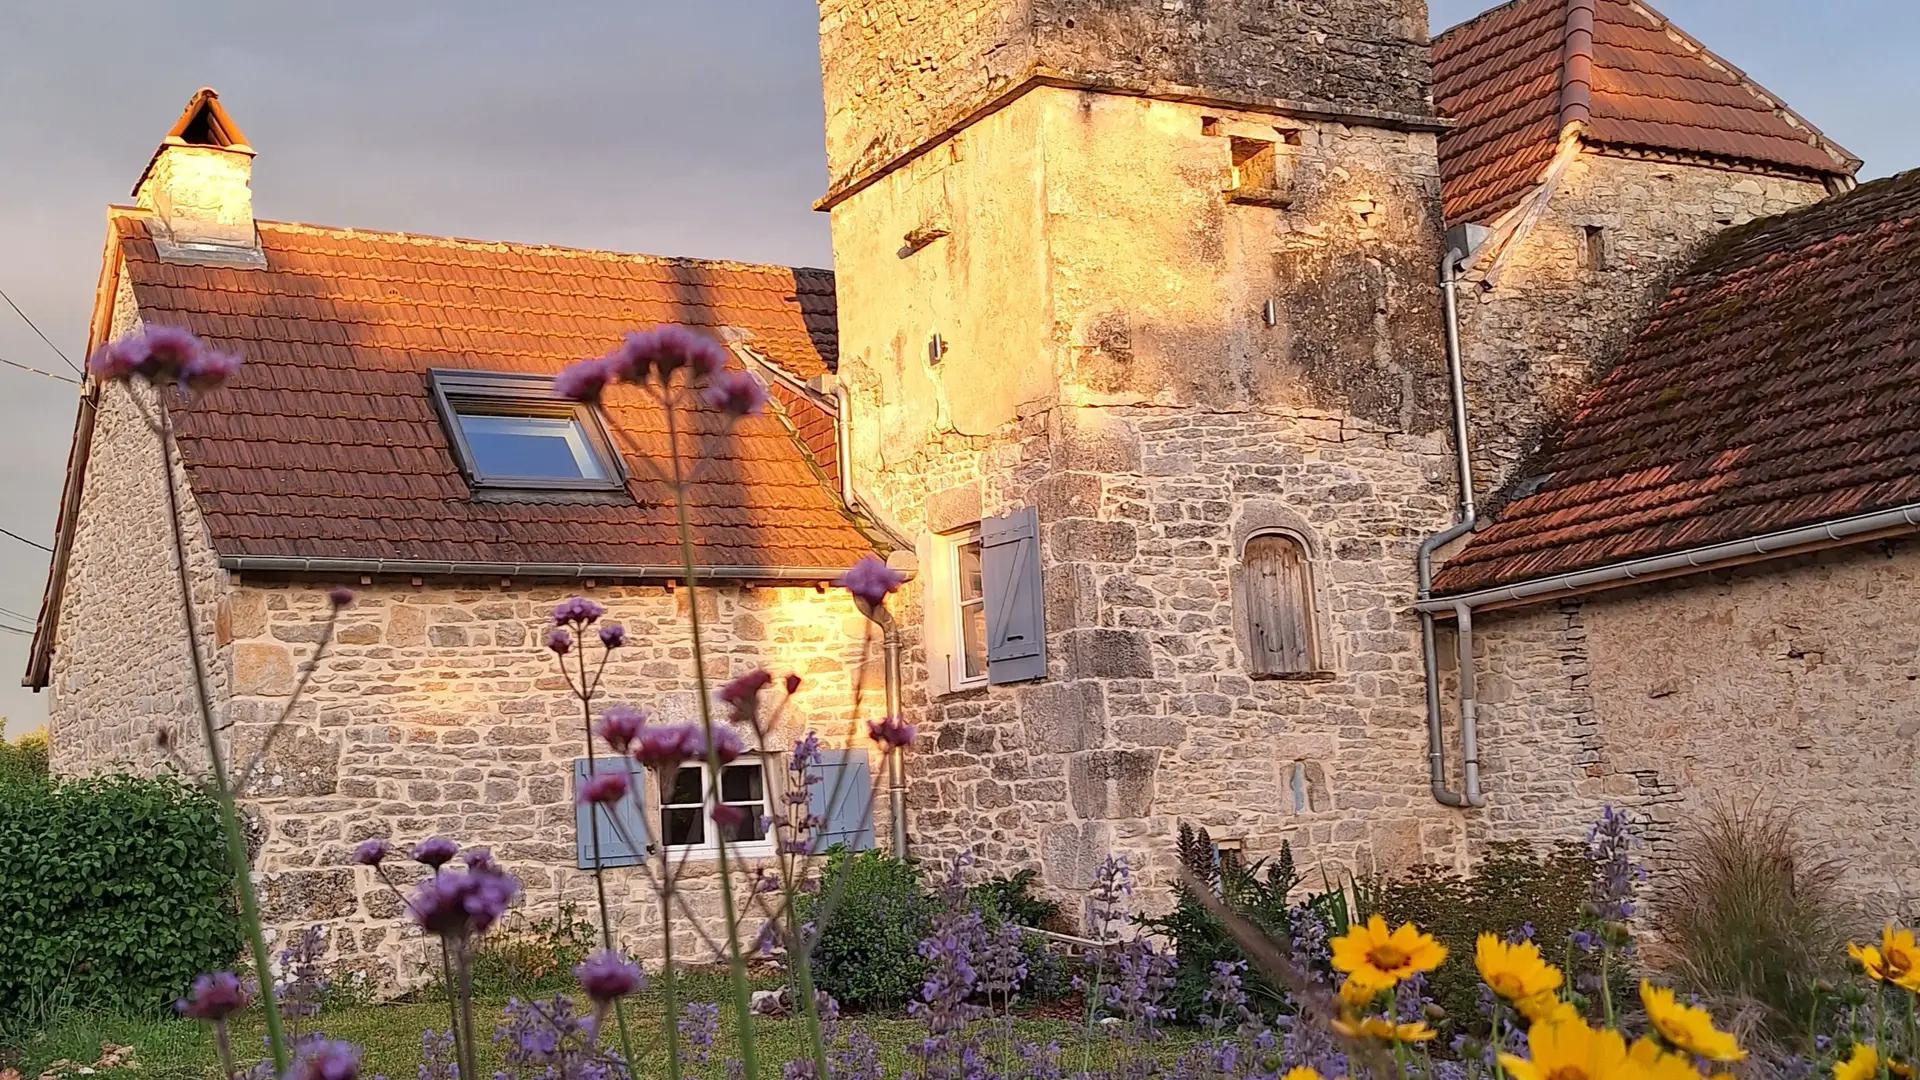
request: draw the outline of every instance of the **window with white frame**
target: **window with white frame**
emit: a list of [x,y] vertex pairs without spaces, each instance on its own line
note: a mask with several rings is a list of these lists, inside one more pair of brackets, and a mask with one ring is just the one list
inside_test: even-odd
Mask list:
[[950,584],[954,622],[951,682],[956,688],[984,684],[988,678],[987,649],[987,624],[981,537],[976,530],[955,537],[950,544],[952,577]]
[[[771,809],[762,761],[755,756],[722,765],[715,777],[704,764],[685,764],[662,781],[659,808],[661,842],[668,850],[693,851],[717,851],[724,834],[729,850],[749,854],[771,851],[767,822]],[[741,810],[739,822],[729,831],[715,820],[714,809],[722,804]]]

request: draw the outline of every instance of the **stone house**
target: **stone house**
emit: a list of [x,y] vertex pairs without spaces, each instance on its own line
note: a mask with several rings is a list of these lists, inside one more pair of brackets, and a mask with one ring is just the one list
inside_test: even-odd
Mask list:
[[[1854,883],[1881,907],[1911,893],[1920,624],[1912,603],[1915,449],[1914,177],[1849,191],[1857,160],[1642,3],[1516,0],[1429,42],[1421,0],[1139,4],[974,0],[934,18],[908,0],[822,0],[820,25],[834,273],[329,229],[253,219],[244,140],[210,92],[196,97],[109,230],[92,336],[98,344],[145,322],[182,323],[250,360],[233,385],[178,412],[192,574],[231,739],[253,745],[310,658],[326,585],[361,592],[249,800],[265,828],[258,866],[278,921],[324,921],[338,950],[406,980],[410,940],[348,847],[365,835],[459,834],[528,873],[530,910],[587,895],[571,791],[579,717],[538,637],[546,608],[572,591],[602,600],[638,642],[608,666],[608,695],[684,716],[697,704],[661,486],[662,417],[640,397],[560,409],[540,381],[640,324],[675,321],[712,335],[772,387],[776,407],[728,435],[703,421],[701,527],[711,682],[759,665],[806,678],[778,739],[819,727],[876,797],[837,833],[931,856],[969,848],[994,870],[1031,866],[1070,901],[1108,853],[1127,853],[1157,893],[1182,820],[1255,857],[1291,846],[1332,873],[1470,862],[1490,840],[1574,837],[1606,802],[1633,807],[1663,852],[1675,822],[1716,798],[1765,796],[1793,808],[1810,835],[1880,861]],[[54,765],[63,772],[163,766],[146,735],[185,709],[185,650],[149,630],[173,604],[155,445],[123,395],[85,389],[30,683],[51,689]],[[914,571],[886,633],[822,583],[866,551]],[[922,736],[903,773],[880,777],[854,723],[893,695]],[[690,814],[655,787],[632,806],[658,856]],[[623,869],[617,903],[644,950],[653,908]]]

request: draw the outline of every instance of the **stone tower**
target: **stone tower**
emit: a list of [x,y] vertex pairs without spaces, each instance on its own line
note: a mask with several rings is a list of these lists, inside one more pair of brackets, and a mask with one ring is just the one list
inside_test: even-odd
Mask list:
[[[1417,627],[1409,613],[1416,543],[1447,523],[1452,502],[1436,277],[1441,228],[1424,0],[966,0],[933,8],[917,0],[821,0],[821,38],[840,342],[857,490],[919,544],[920,571],[909,607],[908,707],[928,740],[913,762],[911,832],[925,855],[971,846],[998,866],[1037,864],[1050,887],[1076,893],[1109,851],[1162,872],[1181,820],[1257,857],[1290,840],[1302,860],[1366,869],[1453,856],[1462,844],[1456,819],[1428,799]],[[979,548],[969,548],[984,523],[987,652],[999,648],[1007,613],[993,611],[996,539],[1033,522],[1045,663],[1003,681],[978,662]]]

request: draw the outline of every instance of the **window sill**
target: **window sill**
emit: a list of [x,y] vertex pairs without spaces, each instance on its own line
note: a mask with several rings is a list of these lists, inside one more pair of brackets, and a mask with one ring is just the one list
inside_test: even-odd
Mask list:
[[[720,850],[716,847],[691,847],[669,846],[663,849],[662,857],[673,860],[676,865],[683,859],[689,863],[711,863],[719,861]],[[729,845],[727,851],[730,858],[761,858],[772,857],[775,853],[775,846],[770,842],[754,842],[746,844]]]
[[1289,208],[1293,201],[1293,195],[1288,191],[1277,189],[1257,189],[1251,190],[1231,189],[1223,193],[1226,201],[1233,204],[1248,205],[1276,208]]
[[1331,670],[1314,670],[1316,671],[1273,673],[1252,673],[1249,677],[1254,680],[1267,681],[1302,682],[1330,682],[1338,679],[1338,673]]
[[985,696],[985,692],[990,689],[990,682],[984,679],[979,681],[950,686],[935,696],[941,700],[960,700],[970,697]]

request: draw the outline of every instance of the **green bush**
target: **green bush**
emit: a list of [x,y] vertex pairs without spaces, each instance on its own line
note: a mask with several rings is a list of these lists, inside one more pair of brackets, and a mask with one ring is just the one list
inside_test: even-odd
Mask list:
[[[511,915],[504,926],[483,938],[471,961],[474,994],[483,1000],[534,999],[573,991],[578,985],[573,969],[599,948],[599,931],[594,923],[581,917],[574,902],[563,902],[556,915],[532,920],[517,912]],[[422,999],[440,1000],[446,994],[438,966]]]
[[[1291,937],[1288,896],[1300,882],[1289,845],[1284,842],[1277,858],[1246,863],[1231,855],[1221,859],[1207,830],[1180,824],[1177,849],[1183,866],[1232,910],[1248,920],[1272,940],[1286,943]],[[1211,980],[1215,961],[1243,961],[1247,959],[1222,922],[1208,910],[1191,890],[1177,880],[1173,886],[1175,907],[1167,916],[1138,920],[1143,927],[1170,940],[1176,956],[1175,985],[1169,1000],[1181,1020],[1193,1021],[1207,1012],[1204,997]],[[1252,1005],[1269,1013],[1280,1008],[1285,999],[1281,990],[1265,980],[1254,965],[1248,964],[1242,978]]]
[[[1370,906],[1394,924],[1410,920],[1439,940],[1450,951],[1447,963],[1429,976],[1429,993],[1456,1022],[1471,1025],[1479,1020],[1480,982],[1474,963],[1476,938],[1483,931],[1509,937],[1529,927],[1546,960],[1566,969],[1571,977],[1597,970],[1597,961],[1569,946],[1569,935],[1576,929],[1593,929],[1594,919],[1584,911],[1598,871],[1584,844],[1568,842],[1555,845],[1542,855],[1522,841],[1491,844],[1490,852],[1468,876],[1430,865],[1415,867],[1398,877],[1369,882]],[[1627,980],[1617,978],[1615,990]]]
[[42,783],[49,778],[49,762],[47,736],[44,728],[22,735],[11,743],[0,737],[0,782],[19,781]]
[[899,1006],[917,995],[925,976],[925,963],[916,949],[928,932],[940,902],[925,890],[919,865],[876,851],[853,853],[837,848],[828,855],[819,892],[801,896],[796,908],[800,923],[819,923],[819,939],[811,957],[815,983],[844,1005],[859,1008]]
[[0,956],[0,1016],[70,1005],[155,1008],[183,992],[197,973],[233,965],[242,942],[217,806],[208,794],[168,778],[148,779],[122,776],[48,784],[0,779]]
[[[1032,887],[1037,878],[1037,870],[1021,869],[1012,876],[998,875],[968,889],[972,900],[981,910],[986,925],[991,929],[1010,922],[1018,926],[1039,929],[1054,929],[1061,918],[1062,910],[1059,902],[1032,895]],[[1028,970],[1018,995],[1026,1001],[1049,1001],[1065,996],[1071,988],[1071,975],[1063,958],[1048,948],[1046,939],[1026,933],[1021,939],[1021,949]]]

